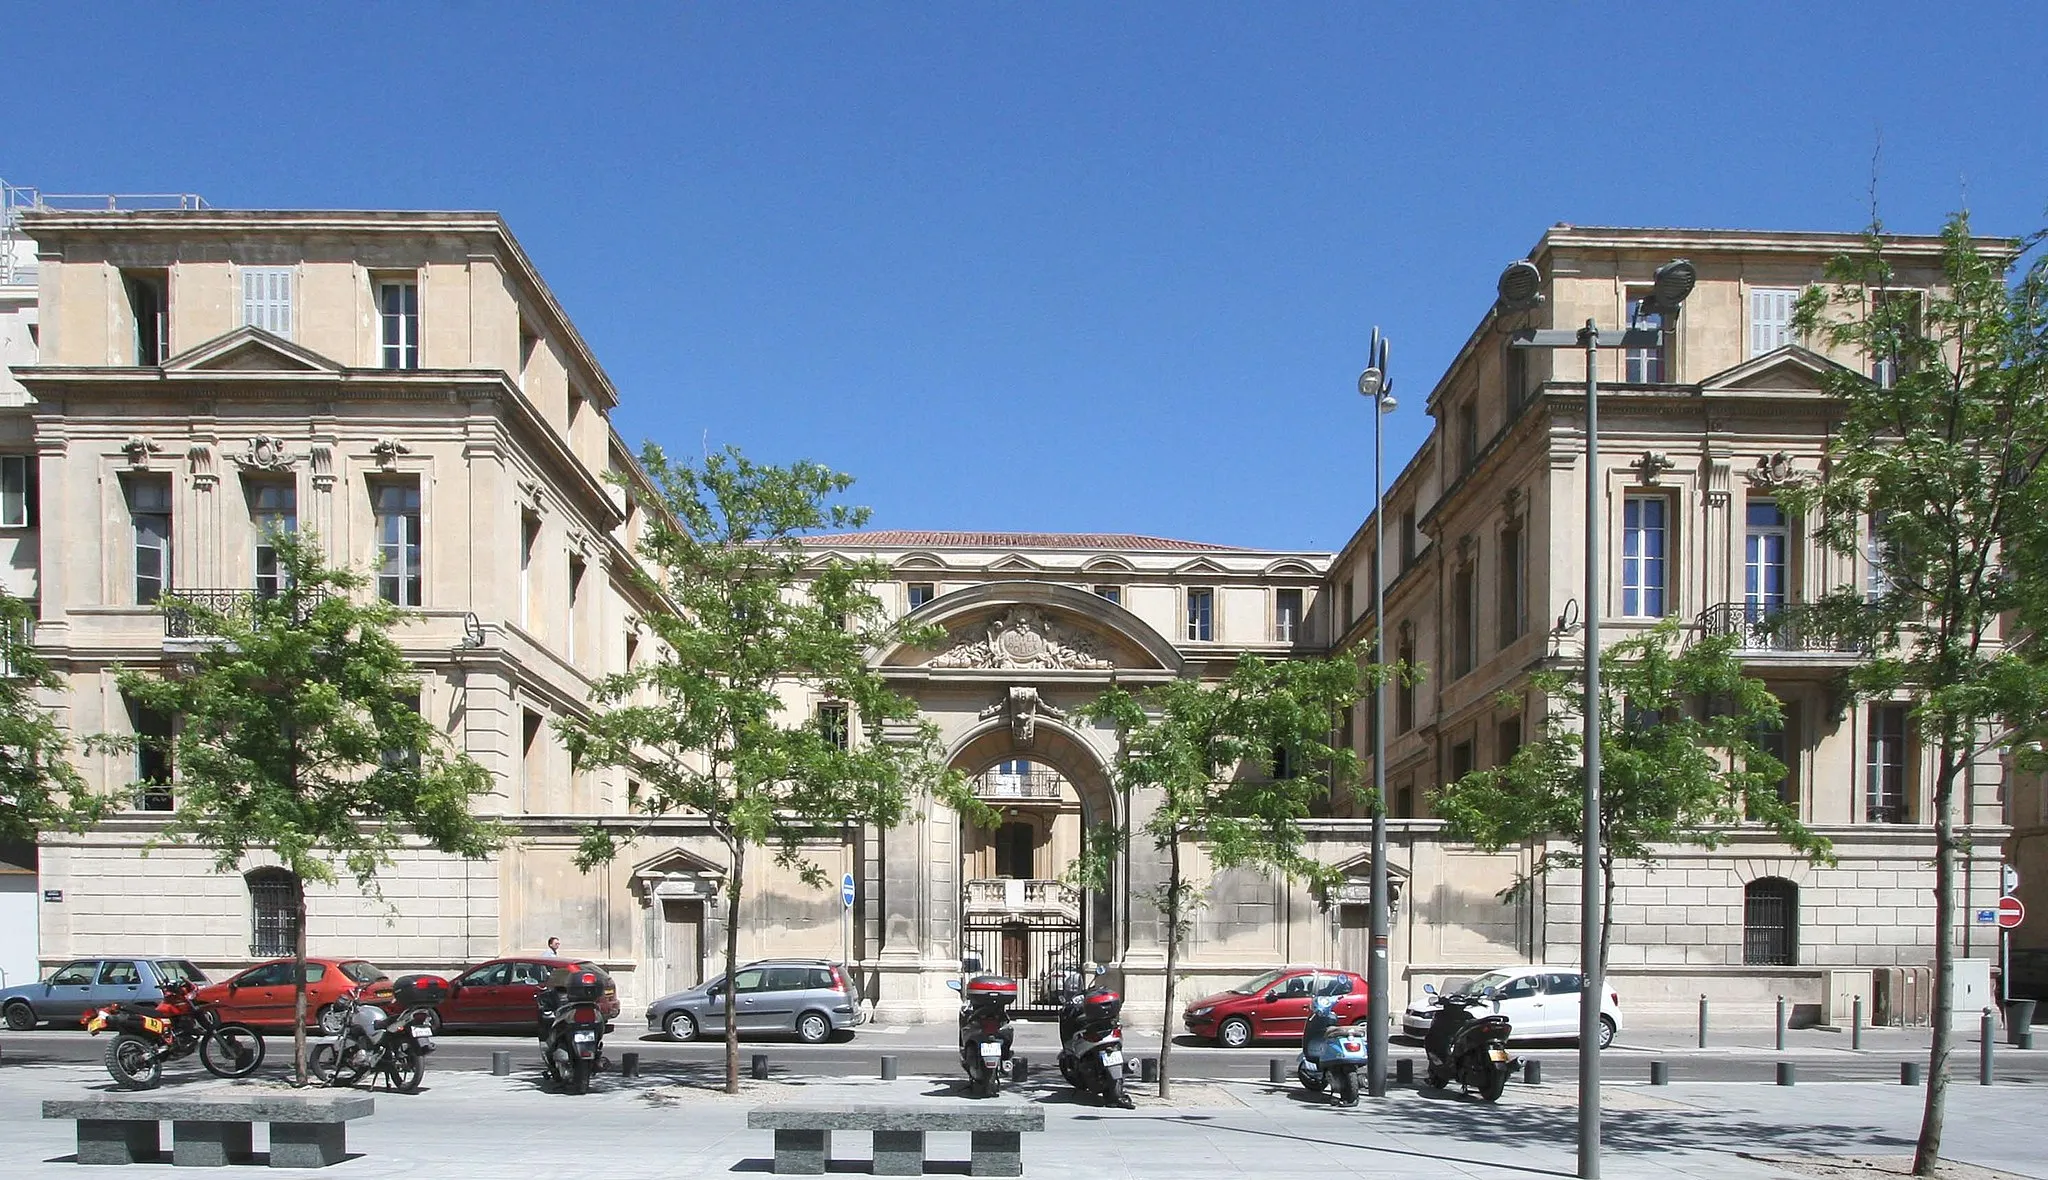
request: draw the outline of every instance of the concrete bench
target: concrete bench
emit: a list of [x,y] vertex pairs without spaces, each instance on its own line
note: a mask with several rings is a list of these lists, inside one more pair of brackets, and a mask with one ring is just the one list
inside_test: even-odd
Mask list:
[[1021,1176],[1021,1132],[1044,1130],[1044,1109],[1023,1103],[925,1104],[788,1104],[752,1109],[748,1117],[749,1128],[774,1130],[774,1173],[819,1175],[826,1172],[832,1131],[868,1131],[873,1133],[873,1173],[880,1175],[920,1175],[925,1169],[925,1136],[929,1132],[968,1132],[970,1136],[970,1176]]
[[173,1126],[172,1163],[177,1166],[219,1166],[251,1160],[253,1123],[268,1123],[271,1167],[323,1167],[345,1159],[345,1128],[347,1120],[372,1114],[373,1098],[359,1094],[306,1095],[267,1093],[244,1096],[212,1092],[183,1095],[102,1094],[87,1098],[44,1101],[43,1118],[77,1120],[78,1164],[120,1164],[157,1161],[161,1158],[160,1121],[169,1120]]

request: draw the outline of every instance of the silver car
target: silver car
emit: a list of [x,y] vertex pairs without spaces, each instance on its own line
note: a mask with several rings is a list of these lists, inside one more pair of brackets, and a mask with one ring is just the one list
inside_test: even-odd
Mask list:
[[[861,1022],[857,989],[844,965],[821,959],[769,959],[746,964],[735,972],[736,1027],[741,1035],[793,1034],[806,1043],[821,1043]],[[724,1033],[725,981],[724,975],[698,986],[657,999],[647,1010],[647,1027],[680,1042]]]
[[165,956],[115,955],[76,960],[61,967],[42,980],[0,990],[0,1017],[11,1030],[28,1030],[45,1021],[74,1025],[85,1012],[112,1003],[154,1004],[163,998],[163,984],[173,982],[206,983],[206,975],[186,959]]

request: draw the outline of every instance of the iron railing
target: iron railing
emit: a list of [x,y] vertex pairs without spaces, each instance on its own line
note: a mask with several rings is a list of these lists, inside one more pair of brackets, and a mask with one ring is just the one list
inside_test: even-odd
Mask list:
[[1033,771],[1026,773],[1002,773],[990,771],[977,776],[974,781],[975,794],[983,798],[1016,799],[1020,798],[1057,799],[1061,797],[1064,779],[1056,773],[1047,771]]
[[[246,617],[254,611],[258,603],[277,600],[281,595],[275,592],[244,589],[190,589],[178,588],[166,592],[162,599],[166,638],[192,639],[213,637],[208,620],[216,616]],[[298,609],[291,621],[293,625],[302,625],[310,611],[327,599],[329,592],[325,589],[313,589],[301,593],[297,599]]]
[[1079,893],[1074,887],[1054,879],[1029,879],[991,878],[966,880],[966,907],[971,910],[1019,911],[1038,910],[1078,913],[1080,902]]
[[1709,637],[1736,635],[1739,650],[1747,652],[1797,652],[1854,653],[1858,648],[1854,640],[1820,633],[1809,624],[1802,612],[1795,607],[1767,613],[1744,603],[1720,603],[1703,611],[1696,621],[1700,632]]

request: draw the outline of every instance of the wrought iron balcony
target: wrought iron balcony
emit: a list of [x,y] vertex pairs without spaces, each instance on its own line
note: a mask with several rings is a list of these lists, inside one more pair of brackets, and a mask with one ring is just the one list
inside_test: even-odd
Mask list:
[[1711,637],[1733,635],[1737,637],[1738,650],[1745,652],[1788,653],[1829,653],[1852,654],[1858,650],[1854,640],[1820,634],[1810,630],[1797,608],[1767,614],[1742,603],[1722,603],[1709,608],[1698,617],[1698,625],[1702,634]]
[[1080,902],[1078,891],[1060,880],[995,878],[991,879],[971,879],[966,882],[965,907],[970,911],[999,911],[1009,913],[1034,912],[1056,912],[1078,914]]
[[[192,589],[178,588],[166,592],[163,598],[166,639],[213,639],[208,623],[210,616],[246,616],[252,613],[258,603],[277,599],[277,593],[247,589]],[[329,591],[315,588],[299,597],[299,614],[291,620],[294,625],[303,624],[305,614],[325,600]]]
[[1062,797],[1063,778],[1055,772],[1036,770],[1026,773],[1001,773],[990,771],[977,776],[974,782],[975,793],[985,799],[1033,799],[1056,800]]

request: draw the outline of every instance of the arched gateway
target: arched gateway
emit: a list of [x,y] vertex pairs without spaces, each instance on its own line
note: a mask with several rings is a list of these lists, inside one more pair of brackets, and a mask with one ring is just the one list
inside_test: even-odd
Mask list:
[[865,934],[877,965],[878,1012],[893,1019],[936,1018],[954,1003],[944,986],[964,952],[978,954],[987,968],[1021,977],[1023,1007],[1049,1009],[1085,963],[1120,964],[1132,946],[1132,862],[1119,857],[1103,890],[1077,891],[1062,881],[1088,829],[1124,819],[1110,780],[1116,734],[1081,717],[1083,707],[1112,684],[1135,688],[1181,675],[1182,657],[1156,630],[1117,603],[1084,589],[1032,581],[999,581],[936,597],[911,614],[910,622],[943,627],[946,639],[930,648],[901,645],[877,654],[876,667],[938,728],[952,767],[968,775],[980,797],[998,812],[998,826],[978,829],[948,808],[929,802],[916,822],[872,836],[878,846],[864,858],[879,906],[871,906]]

